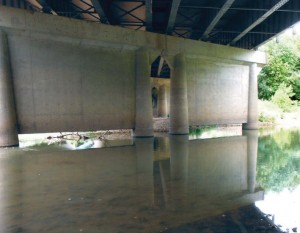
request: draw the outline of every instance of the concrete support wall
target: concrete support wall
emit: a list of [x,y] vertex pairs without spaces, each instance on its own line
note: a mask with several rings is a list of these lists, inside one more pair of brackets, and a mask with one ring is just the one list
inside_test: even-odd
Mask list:
[[135,64],[136,88],[136,105],[135,114],[136,112],[135,119],[135,128],[134,132],[136,137],[149,137],[153,136],[153,114],[152,110],[151,91],[150,67],[149,51],[145,49],[141,49],[136,51]]
[[[10,90],[7,98],[13,103],[14,98],[19,133],[33,133],[63,131],[81,131],[115,129],[135,129],[136,136],[152,136],[152,117],[150,71],[150,57],[157,57],[162,50],[167,56],[168,62],[173,74],[171,79],[170,134],[187,134],[189,125],[239,123],[252,123],[256,118],[254,107],[255,103],[253,96],[257,96],[253,83],[254,79],[250,78],[249,113],[248,106],[249,64],[256,63],[263,65],[266,61],[265,54],[258,51],[251,51],[178,38],[141,31],[137,31],[101,24],[97,24],[39,13],[32,14],[23,10],[4,7],[0,7],[0,29],[7,33],[11,66],[4,65],[9,71],[0,71],[13,80],[14,97]],[[17,140],[15,134],[12,126],[10,133],[3,128],[1,133],[11,138],[9,143],[1,144],[16,144]],[[13,112],[1,111],[11,115],[12,124],[16,125]],[[6,106],[7,101],[1,101],[1,107]],[[251,77],[255,65],[251,66]]]
[[90,44],[75,43],[71,40],[57,41],[42,37],[36,34],[29,36],[27,34],[9,33],[10,52],[12,63],[17,114],[21,133],[55,132],[60,131],[81,131],[115,129],[129,129],[134,128],[135,110],[135,56],[134,51],[115,48],[107,48]]
[[223,63],[195,57],[188,57],[186,62],[187,66],[186,70],[187,78],[188,105],[189,119],[189,125],[206,125],[219,124],[244,123],[247,121],[248,83],[249,70],[247,66],[237,64]]
[[18,145],[17,125],[15,108],[14,97],[13,82],[11,72],[9,50],[8,43],[6,33],[0,30],[0,146],[14,146]]
[[170,134],[189,134],[188,109],[187,89],[186,76],[186,59],[185,54],[182,53],[175,56],[174,69],[171,76],[170,99]]
[[258,64],[254,63],[250,65],[249,70],[249,89],[247,93],[248,93],[248,108],[247,123],[243,125],[243,129],[254,130],[258,129],[258,93],[257,74],[257,65]]

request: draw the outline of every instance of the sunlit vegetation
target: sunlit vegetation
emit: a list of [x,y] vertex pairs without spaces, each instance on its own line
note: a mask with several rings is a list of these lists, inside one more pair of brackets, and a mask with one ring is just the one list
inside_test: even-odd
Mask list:
[[293,36],[289,35],[282,35],[278,44],[275,40],[268,43],[262,48],[267,54],[268,60],[268,64],[263,67],[258,77],[258,96],[261,101],[260,104],[260,110],[259,121],[267,125],[272,124],[280,124],[290,122],[293,124],[300,120],[300,36],[298,35]]
[[268,64],[264,66],[258,77],[258,82],[259,98],[263,100],[272,100],[276,95],[276,100],[274,102],[282,97],[284,100],[289,101],[288,105],[295,104],[296,106],[300,98],[300,36],[283,36],[280,41],[280,43],[276,43],[274,40],[265,45],[265,50],[267,54],[268,58]]

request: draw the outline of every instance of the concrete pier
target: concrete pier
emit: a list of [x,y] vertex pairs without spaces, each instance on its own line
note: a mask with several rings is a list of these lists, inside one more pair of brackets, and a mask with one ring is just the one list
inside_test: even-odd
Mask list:
[[186,68],[185,54],[181,53],[175,56],[174,66],[174,70],[171,76],[170,95],[171,95],[170,100],[170,134],[189,134],[188,111],[187,88],[186,77],[186,72],[185,68]]
[[158,94],[158,116],[161,117],[166,117],[167,115],[167,90],[166,86],[162,85],[163,86],[160,86]]
[[135,124],[135,128],[134,133],[135,137],[153,137],[153,114],[151,96],[151,88],[150,69],[151,67],[149,59],[149,51],[143,48],[136,51],[135,61],[136,89],[136,107]]
[[249,66],[249,82],[248,101],[248,110],[247,123],[243,125],[243,129],[248,130],[254,130],[258,129],[258,94],[257,75],[257,65],[258,64],[254,63]]
[[0,29],[0,147],[9,146],[16,146],[19,144],[17,130],[16,112],[15,107],[14,99],[13,84],[10,65],[10,58],[9,53],[8,42],[6,34]]

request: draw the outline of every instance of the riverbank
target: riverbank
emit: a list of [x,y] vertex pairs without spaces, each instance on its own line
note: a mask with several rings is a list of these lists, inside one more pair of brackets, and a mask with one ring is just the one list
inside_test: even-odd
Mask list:
[[291,110],[291,112],[285,112],[275,104],[269,101],[263,101],[259,100],[258,103],[259,119],[259,123],[260,127],[280,126],[287,127],[300,127],[300,107],[298,106],[294,106]]

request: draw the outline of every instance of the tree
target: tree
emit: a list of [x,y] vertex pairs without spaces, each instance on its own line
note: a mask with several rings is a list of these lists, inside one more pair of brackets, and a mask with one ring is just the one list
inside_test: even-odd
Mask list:
[[291,99],[295,94],[293,91],[291,86],[286,86],[286,84],[282,83],[278,88],[275,93],[271,100],[285,112],[289,112],[292,106],[293,106],[293,102]]
[[293,97],[294,100],[300,100],[300,40],[300,36],[294,37],[286,37],[282,38],[282,43],[277,43],[274,41],[268,43],[265,48],[268,58],[268,64],[264,66],[258,78],[258,98],[265,100],[270,100],[274,95],[282,83],[287,86],[291,86],[295,94]]

